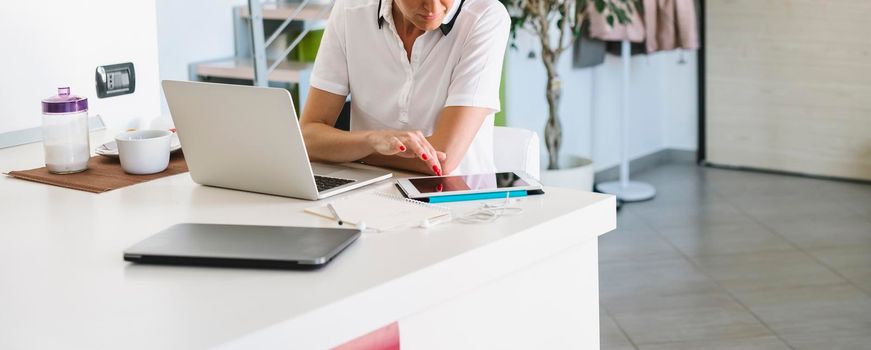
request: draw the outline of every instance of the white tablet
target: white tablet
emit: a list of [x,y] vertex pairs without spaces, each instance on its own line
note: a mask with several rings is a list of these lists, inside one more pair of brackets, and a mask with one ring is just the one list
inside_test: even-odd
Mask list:
[[518,193],[523,190],[527,194],[536,194],[541,192],[542,186],[538,181],[527,174],[522,172],[500,172],[496,173],[464,175],[416,177],[397,179],[397,185],[403,193],[409,198],[427,201],[430,198],[452,196],[472,195],[490,193]]

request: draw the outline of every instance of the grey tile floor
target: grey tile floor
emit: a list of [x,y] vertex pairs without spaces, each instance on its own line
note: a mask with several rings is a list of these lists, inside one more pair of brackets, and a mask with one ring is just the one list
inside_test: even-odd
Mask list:
[[690,164],[668,164],[640,173],[633,178],[654,184],[659,192],[653,201],[625,204],[618,215],[618,229],[603,236],[599,239],[601,344],[604,349],[871,349],[871,185],[722,169],[700,167]]

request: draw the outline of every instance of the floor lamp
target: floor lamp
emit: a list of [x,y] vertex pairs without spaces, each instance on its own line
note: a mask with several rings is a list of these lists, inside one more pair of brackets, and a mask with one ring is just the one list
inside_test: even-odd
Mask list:
[[611,181],[597,184],[596,188],[599,192],[611,194],[615,195],[620,201],[627,202],[631,202],[647,200],[653,198],[656,192],[655,188],[649,184],[641,182],[629,181],[629,166],[627,146],[628,140],[628,119],[630,99],[630,91],[629,89],[630,77],[631,46],[629,40],[623,40],[622,45],[621,56],[623,65],[622,100],[622,106],[620,120],[620,127],[621,131],[620,142],[620,156],[619,181]]

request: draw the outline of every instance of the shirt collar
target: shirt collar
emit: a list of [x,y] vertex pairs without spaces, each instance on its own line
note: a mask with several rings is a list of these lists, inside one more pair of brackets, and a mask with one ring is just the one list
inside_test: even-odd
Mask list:
[[[464,0],[457,1],[455,0],[452,5],[452,6],[448,11],[442,23],[439,28],[445,37],[451,31],[458,16],[461,11]],[[392,19],[392,4],[393,0],[379,0],[378,9],[378,15],[377,22],[379,29],[382,28],[384,22],[388,19]],[[388,2],[385,6],[384,2]]]

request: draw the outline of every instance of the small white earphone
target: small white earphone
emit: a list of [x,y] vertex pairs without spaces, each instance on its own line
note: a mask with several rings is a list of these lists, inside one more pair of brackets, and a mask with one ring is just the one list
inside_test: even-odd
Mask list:
[[419,227],[426,229],[432,227],[432,224],[430,220],[429,219],[425,219],[420,223]]

